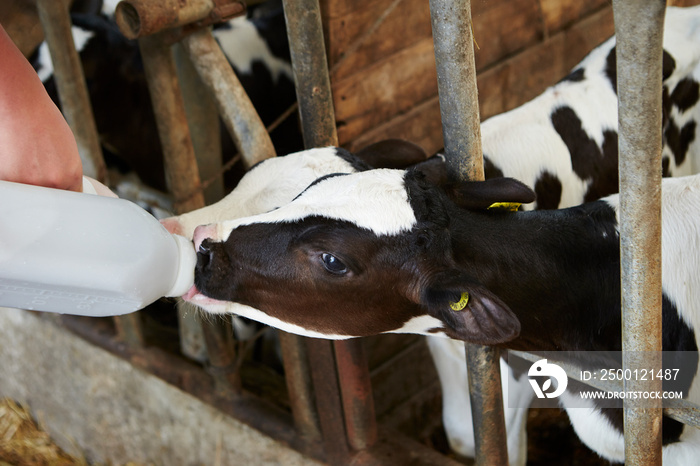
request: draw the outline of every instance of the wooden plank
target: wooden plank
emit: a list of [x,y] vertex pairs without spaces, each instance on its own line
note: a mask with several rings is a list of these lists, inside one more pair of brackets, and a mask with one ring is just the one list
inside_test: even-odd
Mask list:
[[396,138],[409,140],[423,148],[429,154],[433,154],[444,147],[442,136],[441,114],[437,95],[417,105],[407,113],[398,116],[350,141],[340,141],[350,151],[356,151],[377,141]]
[[[364,8],[357,8],[342,15],[329,13],[325,19],[329,61],[333,79],[341,79],[355,74],[362,75],[364,68],[431,36],[430,16],[428,5],[424,0],[385,0],[379,2],[366,4]],[[480,48],[476,55],[477,68],[483,68],[542,39],[544,32],[537,0],[505,0],[498,2],[478,2],[474,4],[474,30]],[[333,11],[338,8],[337,2],[326,1],[327,7]]]
[[382,2],[373,5],[369,8],[351,13],[342,18],[328,18],[330,39],[329,58],[332,79],[337,80],[357,73],[361,74],[363,69],[424,39],[432,37],[430,24],[428,3],[424,0],[394,0],[387,5]]
[[338,128],[338,134],[341,144],[357,137],[372,128],[388,120],[395,115],[409,111],[415,104],[437,94],[437,81],[432,40],[428,38],[414,45],[365,70],[362,74],[332,83],[334,103]]
[[572,25],[587,15],[605,6],[610,6],[609,0],[568,1],[556,0],[540,0],[540,5],[542,13],[546,35],[549,36],[567,27]]
[[[537,0],[508,0],[510,1],[489,2],[489,8],[478,9],[473,7],[473,17],[474,37],[479,47],[475,51],[475,62],[478,71],[518,51],[537,43],[544,37],[544,32]],[[476,2],[472,5],[480,4]]]
[[[607,7],[570,28],[555,35],[549,39],[477,75],[482,119],[510,110],[532,99],[563,77],[591,50],[613,34],[614,28],[611,8]],[[355,138],[341,141],[350,150],[355,150],[377,141],[388,138],[404,138],[416,143],[432,154],[443,147],[442,139],[439,108],[436,96],[431,96],[406,113],[393,118]]]

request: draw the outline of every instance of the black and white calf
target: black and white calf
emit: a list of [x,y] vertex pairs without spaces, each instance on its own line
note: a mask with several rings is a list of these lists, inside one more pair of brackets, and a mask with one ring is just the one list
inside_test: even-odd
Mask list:
[[[531,101],[511,111],[487,119],[481,126],[486,178],[508,176],[522,181],[537,193],[537,202],[523,208],[551,209],[570,207],[617,192],[618,184],[616,62],[614,36],[596,48],[562,80]],[[700,172],[700,142],[696,136],[697,123],[700,119],[699,91],[700,71],[700,7],[686,8],[668,7],[664,34],[663,159],[663,176],[680,176]],[[463,420],[471,414],[469,396],[465,390],[467,374],[463,343],[439,338],[427,338],[428,344],[441,380],[443,395],[443,420],[451,447],[462,455],[473,456],[473,426]],[[525,438],[525,416],[523,410],[505,407],[509,446],[509,457],[511,465],[524,465],[526,461]],[[507,365],[501,364],[505,388],[523,397],[533,397],[526,377],[516,380]],[[527,405],[525,398],[518,405]]]
[[[486,209],[494,202],[533,202],[535,193],[520,183],[507,178],[457,184],[441,189],[426,183],[419,172],[395,170],[372,170],[354,174],[329,176],[317,180],[293,201],[269,213],[198,227],[194,234],[198,255],[195,285],[184,298],[212,313],[236,313],[300,335],[337,339],[391,332],[435,335],[523,350],[620,350],[619,239],[617,229],[618,196],[563,210],[507,213]],[[700,250],[700,176],[664,180],[663,191],[664,350],[697,350],[696,328],[700,317]],[[610,460],[622,461],[624,452],[620,412],[603,412],[594,407],[567,409],[576,432],[588,446]],[[664,457],[668,464],[692,464],[700,453],[700,431],[664,419]],[[466,292],[470,297],[465,309],[457,311],[450,307]]]
[[[593,50],[562,80],[531,101],[515,109],[485,120],[481,125],[486,177],[505,176],[516,178],[534,189],[538,196],[537,202],[531,208],[562,208],[597,199],[616,192],[618,183],[617,170],[617,108],[615,36]],[[664,129],[663,169],[665,176],[683,176],[700,171],[700,142],[696,136],[697,123],[700,118],[699,92],[700,62],[700,6],[688,8],[667,7],[664,35]]]

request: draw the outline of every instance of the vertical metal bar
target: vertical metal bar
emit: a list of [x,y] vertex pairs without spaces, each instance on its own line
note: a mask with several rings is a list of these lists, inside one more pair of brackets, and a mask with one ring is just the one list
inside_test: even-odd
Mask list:
[[[192,142],[186,120],[183,101],[177,81],[174,60],[169,46],[165,40],[164,33],[138,39],[139,43],[159,134],[162,143],[167,184],[175,199],[175,208],[178,213],[184,213],[204,206],[203,194],[198,191],[200,181]],[[178,314],[181,349],[186,356],[199,361],[204,359],[205,340],[201,324],[194,312],[188,311],[188,305],[178,304]]]
[[307,148],[336,145],[338,141],[324,39],[318,0],[310,0],[296,1],[284,0],[284,9],[295,81],[295,85],[303,131],[304,144]]
[[276,155],[274,147],[267,131],[236,75],[209,29],[203,28],[185,37],[182,42],[189,54],[191,60],[201,79],[214,97],[221,115],[227,128],[246,164],[249,167],[265,159]]
[[185,114],[184,103],[177,79],[175,64],[171,48],[166,39],[165,33],[159,33],[139,39],[139,45],[143,58],[144,66],[159,133],[163,147],[167,185],[175,198],[175,208],[178,213],[184,213],[204,206],[204,198],[200,188],[199,172],[196,163],[193,146]]
[[106,182],[107,174],[85,80],[79,56],[75,49],[72,34],[67,2],[51,0],[38,0],[36,4],[39,15],[51,56],[54,68],[54,74],[63,113],[75,137],[83,166],[83,173],[102,182]]
[[[654,0],[639,2],[613,0],[613,8],[617,41],[617,69],[619,101],[619,139],[620,213],[623,367],[637,368],[644,353],[658,356],[662,349],[661,290],[661,155],[662,55],[665,2]],[[662,421],[661,400],[652,408],[635,407],[632,401],[624,400],[625,465],[661,465],[661,431]],[[653,391],[662,389],[660,380],[638,381],[625,381],[625,390]],[[644,360],[645,365],[656,364],[660,367],[660,357]]]
[[448,172],[451,178],[465,180],[484,180],[478,97],[471,25],[471,9],[469,0],[431,0],[430,5],[433,36],[437,68],[438,88]]
[[[138,39],[158,129],[163,149],[167,184],[175,199],[175,208],[178,213],[184,213],[204,206],[204,198],[200,186],[199,174],[184,109],[184,102],[177,79],[175,62],[168,40],[167,31]],[[202,337],[196,337],[195,341],[205,340],[213,376],[233,382],[232,389],[237,386],[236,378],[231,375],[230,369],[235,358],[232,345],[226,342],[226,335],[231,332],[230,326],[223,323],[198,323],[196,319],[183,322],[193,324],[186,327],[181,326],[179,331],[197,335],[201,332]],[[183,347],[183,351],[186,355],[189,348]]]
[[222,164],[222,153],[219,120],[216,104],[212,95],[208,93],[192,64],[186,51],[181,44],[174,44],[174,51],[179,81],[182,89],[186,115],[193,143],[195,155],[202,180],[213,180],[204,190],[205,204],[212,204],[221,199],[225,194],[223,176],[221,172]]
[[363,450],[371,447],[377,441],[377,428],[370,377],[367,368],[367,360],[363,346],[359,340],[337,341],[335,345],[335,354],[339,369],[338,374],[348,439],[351,447],[356,450]]
[[[480,123],[471,20],[470,0],[430,0],[431,17],[438,78],[438,88],[448,173],[453,179],[472,180],[483,180],[484,176],[481,144]],[[508,464],[507,448],[499,362],[500,354],[498,349],[466,343],[470,398],[472,406],[477,465]]]
[[233,350],[233,329],[230,316],[218,316],[212,319],[204,319],[201,323],[205,340],[210,363],[209,372],[213,377],[215,381],[217,390],[224,395],[232,393],[232,389],[237,392],[241,387],[240,375],[237,370],[237,365],[236,356]]
[[350,450],[345,429],[339,383],[336,373],[336,363],[334,355],[332,341],[313,338],[307,338],[306,341],[316,402],[327,462],[332,465],[348,464],[350,457]]
[[316,444],[320,445],[322,440],[319,422],[319,417],[314,403],[311,373],[304,338],[278,330],[283,359],[285,375],[292,413],[297,431],[307,447]]
[[[312,376],[316,393],[320,419],[327,453],[338,459],[348,454],[348,442],[354,449],[365,449],[376,441],[376,422],[366,359],[361,362],[363,351],[359,340],[327,342],[308,340],[309,357],[312,362]],[[284,0],[284,9],[304,141],[305,147],[336,146],[338,141],[320,10],[318,0]],[[332,369],[332,364],[324,367],[314,363],[314,359],[333,361],[334,356],[337,374]],[[342,382],[342,393],[338,393],[338,377]],[[336,403],[339,396],[342,401],[342,406]],[[345,421],[345,425],[337,426],[336,423]],[[345,431],[342,439],[337,437]]]

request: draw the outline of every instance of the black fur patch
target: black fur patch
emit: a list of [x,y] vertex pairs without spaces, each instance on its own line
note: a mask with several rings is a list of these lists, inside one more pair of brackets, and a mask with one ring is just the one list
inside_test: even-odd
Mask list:
[[483,159],[484,170],[486,179],[501,177],[505,176],[504,175],[503,171],[495,166],[491,161],[485,153]]
[[668,156],[664,156],[663,158],[662,156],[662,177],[670,177],[673,175],[670,171],[670,160]]
[[576,82],[580,82],[584,80],[585,78],[585,70],[582,68],[577,68],[571,72],[566,76],[559,81],[559,83],[566,81]]
[[697,81],[690,78],[684,78],[676,86],[670,96],[672,104],[678,108],[680,112],[684,112],[695,105],[698,101],[700,96],[700,86]]
[[670,118],[664,132],[665,141],[666,145],[670,148],[673,154],[676,165],[677,166],[681,164],[685,161],[690,144],[695,140],[696,125],[696,121],[690,121],[684,125],[682,129],[679,129],[675,122]]
[[616,47],[613,47],[606,58],[606,62],[605,73],[608,78],[615,93],[617,94],[617,80],[616,57]]
[[591,184],[584,198],[586,202],[595,200],[618,191],[618,173],[617,132],[610,130],[605,130],[602,151],[595,142],[584,130],[580,119],[571,107],[560,107],[553,112],[551,116],[552,124],[569,150],[573,171],[583,180],[592,180]]
[[537,196],[537,209],[544,210],[557,209],[561,201],[562,189],[561,181],[553,174],[547,171],[543,171],[537,180],[535,184],[534,190]]

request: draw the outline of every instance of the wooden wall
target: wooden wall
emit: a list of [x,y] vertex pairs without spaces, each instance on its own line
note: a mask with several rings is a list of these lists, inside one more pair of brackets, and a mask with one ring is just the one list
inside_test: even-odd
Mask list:
[[[352,150],[388,137],[401,137],[419,144],[431,153],[443,148],[428,0],[321,0],[339,138],[341,144]],[[611,3],[607,0],[472,0],[473,33],[479,48],[475,52],[482,119],[511,109],[531,99],[564,76],[592,49],[614,33],[614,27]],[[668,3],[682,6],[700,3],[700,0],[679,0]]]

